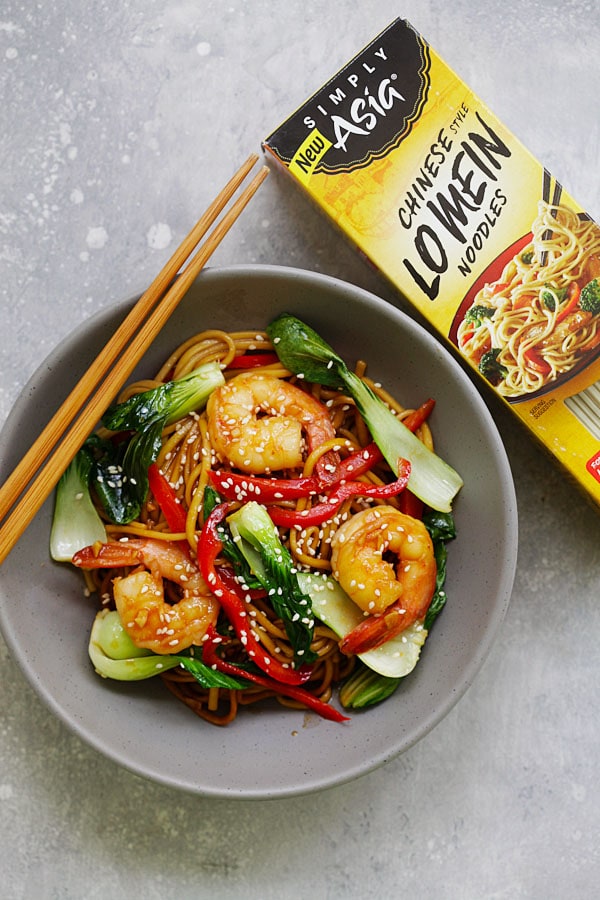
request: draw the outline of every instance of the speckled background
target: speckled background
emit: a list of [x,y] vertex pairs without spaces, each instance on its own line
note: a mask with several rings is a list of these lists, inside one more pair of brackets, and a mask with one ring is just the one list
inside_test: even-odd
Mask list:
[[[442,723],[413,749],[359,781],[310,797],[266,802],[202,800],[142,780],[88,749],[42,706],[2,644],[0,650],[0,894],[10,900],[96,898],[374,898],[403,896],[442,900],[595,898],[600,874],[600,828],[598,778],[599,517],[495,401],[489,400],[514,468],[520,519],[520,555],[512,603],[497,643],[472,687]],[[0,421],[4,419],[29,376],[64,335],[93,312],[145,287],[238,163],[286,116],[397,15],[405,16],[589,211],[599,217],[600,3],[596,0],[475,2],[432,0],[311,2],[162,0],[5,2],[0,10],[0,318]],[[294,265],[344,277],[398,304],[398,297],[282,178],[271,176],[219,250],[214,264],[257,262]]]

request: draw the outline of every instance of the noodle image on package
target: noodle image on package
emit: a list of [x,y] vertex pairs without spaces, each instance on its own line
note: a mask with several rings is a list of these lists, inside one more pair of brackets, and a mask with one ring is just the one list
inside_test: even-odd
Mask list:
[[502,255],[477,284],[485,283],[468,294],[467,308],[461,307],[455,339],[460,351],[505,398],[512,400],[548,389],[574,371],[592,361],[600,351],[600,229],[587,215],[578,213],[569,206],[540,201],[531,234],[518,243],[509,259]]

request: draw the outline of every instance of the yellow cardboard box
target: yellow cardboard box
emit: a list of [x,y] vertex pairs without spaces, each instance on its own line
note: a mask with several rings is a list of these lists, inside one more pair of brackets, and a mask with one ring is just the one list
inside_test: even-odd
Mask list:
[[397,19],[264,141],[264,149],[290,173],[358,248],[436,328],[443,338],[488,382],[595,502],[600,503],[600,229],[582,209],[405,20]]

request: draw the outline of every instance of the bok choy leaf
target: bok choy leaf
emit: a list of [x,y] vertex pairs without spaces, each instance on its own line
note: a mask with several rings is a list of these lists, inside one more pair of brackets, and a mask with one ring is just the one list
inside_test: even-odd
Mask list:
[[346,390],[353,398],[373,437],[391,468],[398,476],[400,459],[407,459],[412,466],[408,485],[411,491],[431,508],[449,513],[454,498],[463,484],[460,475],[444,461],[425,446],[392,412],[357,375],[348,368],[342,358],[310,327],[292,315],[284,313],[277,317],[267,328],[267,332],[283,365],[295,374],[301,375],[306,379],[329,387]]
[[233,538],[253,573],[267,592],[268,599],[276,613],[282,619],[286,632],[295,652],[295,659],[300,664],[313,662],[316,656],[310,648],[314,631],[314,621],[310,597],[300,587],[289,551],[282,543],[277,530],[265,508],[255,501],[251,501],[229,516],[227,520]]
[[137,647],[123,627],[117,610],[102,610],[97,614],[93,624],[89,640],[88,653],[97,673],[106,678],[122,681],[137,681],[156,676],[178,666],[185,668],[203,688],[243,689],[249,686],[248,682],[244,682],[225,673],[219,672],[204,664],[199,656],[192,655],[187,652],[175,655],[154,654],[151,650]]
[[132,436],[121,442],[103,441],[93,467],[92,476],[95,489],[109,518],[116,524],[126,524],[137,517],[148,493],[148,468],[157,458],[161,445],[161,437],[164,427],[191,412],[203,408],[213,390],[225,382],[219,363],[210,361],[182,378],[165,383],[110,407],[102,418],[102,423],[109,431]]
[[50,554],[55,561],[69,562],[77,551],[97,541],[106,542],[105,527],[93,503],[90,493],[89,486],[93,462],[92,448],[86,444],[78,452],[61,477],[57,485],[50,541]]

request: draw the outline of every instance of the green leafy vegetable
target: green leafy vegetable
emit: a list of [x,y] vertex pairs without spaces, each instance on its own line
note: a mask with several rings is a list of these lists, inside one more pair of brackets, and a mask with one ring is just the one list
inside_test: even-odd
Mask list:
[[409,489],[430,507],[449,512],[453,500],[463,483],[457,472],[424,445],[391,411],[355,373],[348,369],[345,363],[325,341],[310,327],[292,315],[282,314],[268,326],[267,331],[282,362],[291,371],[317,383],[334,388],[345,389],[352,396],[374,439],[395,474],[399,475],[399,459],[407,459],[411,465]]
[[[337,634],[341,639],[364,621],[363,612],[348,596],[335,579],[328,575],[305,572],[299,572],[297,577],[303,591],[311,597],[314,614]],[[398,636],[386,642],[379,647],[360,655],[359,659],[372,670],[384,676],[395,678],[404,677],[412,671],[417,663],[428,633],[421,623],[417,622],[407,628]]]
[[444,513],[434,510],[427,510],[423,517],[423,521],[434,543],[437,541],[448,541],[456,538],[456,528],[453,516],[449,513]]
[[477,328],[481,325],[483,320],[487,318],[493,318],[495,313],[495,308],[482,305],[472,305],[467,311],[465,315],[465,322],[474,324]]
[[104,677],[121,681],[135,681],[147,679],[176,666],[180,663],[176,658],[159,656],[148,650],[141,649],[135,646],[121,624],[120,617],[116,611],[103,610],[97,614],[92,627],[88,647],[88,654],[97,673]]
[[249,683],[208,666],[204,664],[198,656],[189,656],[181,653],[178,657],[180,665],[193,675],[197,682],[206,689],[215,688],[219,688],[231,690],[240,689],[245,689],[249,687]]
[[424,627],[428,631],[446,603],[447,597],[444,587],[446,579],[447,559],[447,542],[456,538],[456,529],[454,520],[451,514],[428,510],[423,517],[424,523],[432,539],[437,568],[436,583],[433,597],[424,621]]
[[112,405],[104,414],[102,421],[106,428],[113,431],[133,430],[138,431],[146,427],[148,423],[160,419],[167,424],[175,421],[195,409],[202,408],[213,390],[225,382],[219,363],[211,362],[199,367],[181,378],[167,382],[145,392],[133,396],[121,403]]
[[340,687],[339,695],[342,706],[346,709],[359,709],[379,703],[387,699],[396,690],[402,679],[398,677],[389,677],[378,673],[358,662],[355,669]]
[[148,492],[148,468],[157,457],[161,446],[161,437],[164,427],[192,411],[203,408],[213,390],[225,382],[219,363],[209,362],[180,379],[171,381],[110,407],[102,418],[103,425],[111,431],[119,433],[134,432],[128,440],[120,442],[105,441],[98,445],[100,451],[95,461],[92,474],[95,489],[109,518],[116,524],[126,524],[137,517]]
[[600,279],[594,278],[583,287],[579,300],[579,305],[582,310],[588,311],[595,315],[600,314]]
[[494,386],[498,385],[508,373],[508,369],[499,361],[500,348],[493,348],[482,355],[478,368],[481,374]]
[[254,500],[245,504],[227,519],[233,538],[254,574],[267,592],[268,598],[277,614],[282,620],[288,637],[294,650],[297,663],[311,663],[317,656],[310,648],[314,631],[314,621],[310,597],[301,590],[290,553],[280,540],[278,532],[265,508]]
[[[241,583],[252,589],[263,587],[262,583],[255,575],[241,549],[240,541],[234,541],[228,527],[218,526],[217,530],[223,546],[221,553],[232,565],[234,571]],[[215,489],[209,485],[205,488],[203,500],[203,515],[205,522],[215,507],[223,501]]]
[[106,530],[91,498],[89,486],[93,460],[91,448],[85,444],[76,455],[59,480],[56,491],[54,512],[50,540],[50,552],[53,559],[59,561],[70,561],[77,551],[97,541],[106,542]]
[[176,655],[155,654],[149,650],[140,648],[135,645],[123,627],[118,612],[114,610],[102,610],[96,616],[91,631],[88,652],[95,669],[101,676],[115,680],[124,681],[144,680],[165,672],[177,666],[181,666],[191,673],[199,684],[204,688],[245,689],[249,684],[205,665],[199,657],[184,653]]
[[547,284],[541,294],[541,298],[547,308],[551,311],[555,311],[558,304],[562,303],[566,299],[568,292],[568,288],[556,288],[551,284]]

